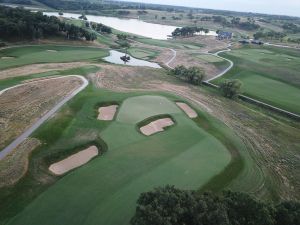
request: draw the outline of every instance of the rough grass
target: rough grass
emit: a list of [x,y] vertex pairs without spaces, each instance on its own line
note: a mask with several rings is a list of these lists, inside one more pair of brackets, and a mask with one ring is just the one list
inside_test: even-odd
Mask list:
[[58,76],[63,75],[63,76],[72,75],[87,75],[91,73],[94,73],[100,70],[100,68],[96,66],[90,65],[92,66],[86,66],[69,69],[68,70],[56,71],[55,70],[47,72],[42,73],[32,74],[29,75],[16,77],[0,80],[0,90],[16,85],[28,80],[39,78],[54,76]]
[[[0,208],[1,212],[1,219],[15,214],[58,178],[51,175],[47,170],[49,157],[61,157],[74,148],[96,140],[100,132],[101,139],[107,144],[108,150],[103,156],[95,159],[88,164],[66,175],[41,195],[14,220],[11,224],[27,223],[36,224],[44,223],[49,224],[57,223],[86,224],[97,222],[99,224],[120,224],[128,221],[133,214],[137,197],[143,191],[149,190],[155,186],[170,183],[183,188],[198,188],[222,171],[230,161],[231,157],[224,145],[200,127],[192,120],[187,117],[179,108],[175,110],[176,106],[174,102],[165,97],[151,96],[140,96],[136,93],[119,94],[106,91],[96,90],[90,86],[65,107],[59,114],[39,129],[34,136],[42,140],[44,146],[40,148],[32,156],[28,175],[12,190],[8,189],[0,192],[0,197],[6,201],[12,201],[11,207]],[[143,102],[145,109],[160,108],[162,98],[167,104],[164,109],[164,113],[171,114],[178,125],[158,135],[147,137],[136,131],[136,120],[120,120],[113,122],[97,121],[94,110],[96,105],[102,102],[118,102],[121,106],[120,112],[122,116],[122,108],[134,110],[132,103],[139,104]],[[141,121],[149,115],[141,113]],[[39,185],[42,178],[44,185]],[[128,101],[133,97],[134,102]],[[41,202],[48,202],[42,205]],[[181,100],[175,98],[171,100]]]
[[209,63],[221,62],[224,61],[224,60],[216,56],[207,54],[199,54],[201,55],[197,55],[196,57],[205,61]]
[[[0,69],[8,69],[6,68],[21,66],[29,64],[42,63],[69,62],[73,61],[96,60],[100,60],[104,57],[109,55],[108,51],[104,49],[88,47],[61,46],[49,45],[41,45],[37,46],[16,47],[12,48],[4,49],[0,51]],[[15,57],[11,59],[1,59],[1,57]],[[46,50],[53,50],[56,52],[50,52]]]
[[215,83],[219,83],[224,79],[228,78],[241,80],[243,83],[243,90],[245,94],[263,101],[265,102],[292,112],[300,114],[300,76],[299,72],[300,60],[300,53],[295,50],[290,50],[265,47],[245,47],[245,48],[234,50],[228,53],[224,53],[224,56],[234,61],[235,65],[233,69],[224,76],[214,81]]

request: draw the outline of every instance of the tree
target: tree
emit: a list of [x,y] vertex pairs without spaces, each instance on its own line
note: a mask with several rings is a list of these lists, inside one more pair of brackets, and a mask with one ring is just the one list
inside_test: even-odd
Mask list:
[[223,193],[223,202],[227,210],[227,214],[230,221],[231,221],[231,225],[241,225],[239,224],[248,225],[273,225],[274,221],[273,208],[269,205],[265,203],[258,201],[249,195],[243,193],[227,191]]
[[118,42],[120,46],[120,47],[125,49],[125,56],[127,56],[128,49],[131,47],[130,43],[126,40],[122,40]]
[[241,81],[236,79],[232,80],[226,79],[220,85],[220,87],[219,87],[223,95],[228,98],[233,98],[237,97],[237,95],[241,93],[241,89],[242,83]]
[[172,70],[171,69],[171,74],[177,76],[179,79],[184,80],[192,84],[197,85],[201,85],[204,75],[204,71],[202,68],[198,67],[194,67],[186,68],[185,66],[181,65],[176,67]]
[[118,41],[119,40],[127,40],[128,36],[125,34],[117,34]]
[[61,16],[63,15],[63,12],[61,11],[60,10],[58,14]]
[[156,188],[152,191],[141,194],[137,202],[136,213],[130,221],[132,225],[204,225],[296,225],[300,224],[300,202],[283,202],[276,206],[269,202],[265,202],[259,201],[248,194],[230,191],[226,191],[220,194],[205,193],[201,194],[195,191],[178,189],[173,186],[167,185],[168,186]]
[[292,202],[283,202],[276,206],[275,209],[275,215],[276,225],[293,225],[300,224],[300,203],[291,201]]
[[153,191],[141,194],[137,203],[136,214],[131,220],[132,225],[183,225],[196,225],[200,224],[207,225],[229,225],[225,209],[219,202],[218,197],[209,194],[201,195],[203,196],[198,195],[193,191],[188,191],[177,189],[173,186],[168,186],[161,188],[157,188]]

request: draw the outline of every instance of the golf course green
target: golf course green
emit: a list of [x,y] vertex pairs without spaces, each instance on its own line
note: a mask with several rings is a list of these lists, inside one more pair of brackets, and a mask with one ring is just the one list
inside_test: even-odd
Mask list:
[[226,53],[222,53],[223,56],[233,61],[235,65],[232,70],[220,78],[215,80],[214,83],[218,84],[225,79],[240,79],[243,83],[243,91],[246,95],[265,102],[277,107],[287,110],[294,113],[300,114],[300,75],[299,71],[300,61],[300,53],[298,50],[267,47],[251,47],[247,46],[240,49],[236,49]]
[[[176,98],[171,95],[162,94],[124,93],[118,93],[102,90],[94,90],[91,86],[77,97],[58,115],[40,128],[34,135],[48,144],[33,156],[33,161],[51,155],[59,156],[48,160],[48,165],[62,157],[62,152],[67,148],[72,148],[69,143],[74,146],[91,143],[101,136],[102,142],[102,155],[97,157],[87,164],[68,173],[34,199],[24,210],[11,220],[8,224],[52,224],[71,224],[75,225],[92,224],[128,224],[135,211],[136,201],[141,192],[148,191],[154,187],[169,184],[185,189],[198,189],[224,170],[231,160],[231,155],[224,145],[183,112],[175,103]],[[145,119],[162,114],[169,115],[175,122],[174,126],[162,132],[147,137],[139,132],[137,124]],[[107,102],[119,103],[119,108],[114,121],[100,121],[96,119],[96,107]],[[33,165],[29,173],[34,174]],[[49,135],[50,130],[55,131]],[[68,113],[71,109],[72,113]]]

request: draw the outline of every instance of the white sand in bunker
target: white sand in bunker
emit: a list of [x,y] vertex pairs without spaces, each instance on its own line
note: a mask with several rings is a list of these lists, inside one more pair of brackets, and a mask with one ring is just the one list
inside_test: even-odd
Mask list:
[[159,119],[152,122],[140,128],[140,130],[144,135],[149,136],[156,133],[164,131],[164,128],[167,127],[174,125],[174,123],[172,119],[168,118],[162,118],[164,119]]
[[55,50],[47,49],[49,50],[45,50],[48,52],[58,52]]
[[53,164],[49,167],[49,170],[53,173],[57,175],[61,175],[73,169],[81,166],[87,163],[93,158],[99,154],[98,148],[95,146],[90,146],[90,147],[77,153],[70,156],[63,160]]
[[100,107],[98,111],[99,112],[98,119],[99,120],[109,121],[113,120],[114,117],[118,107],[118,105],[109,105],[111,106]]
[[198,116],[196,112],[191,107],[185,103],[179,102],[177,102],[176,105],[182,109],[190,118],[196,118]]

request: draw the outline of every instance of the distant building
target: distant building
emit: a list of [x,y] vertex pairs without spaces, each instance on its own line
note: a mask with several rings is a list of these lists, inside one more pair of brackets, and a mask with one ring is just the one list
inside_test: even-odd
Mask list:
[[232,38],[233,37],[233,33],[231,32],[227,32],[219,31],[218,34],[217,39],[220,40],[228,40]]

